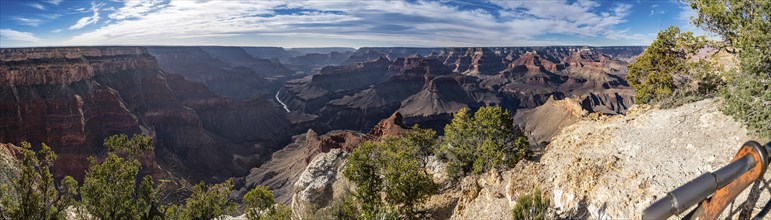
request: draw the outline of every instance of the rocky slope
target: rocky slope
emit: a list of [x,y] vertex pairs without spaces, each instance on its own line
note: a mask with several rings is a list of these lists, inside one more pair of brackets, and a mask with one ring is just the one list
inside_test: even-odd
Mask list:
[[552,137],[556,136],[563,128],[576,122],[588,115],[588,111],[582,108],[580,104],[576,100],[569,98],[558,100],[551,98],[547,102],[540,106],[528,110],[524,110],[517,113],[514,118],[514,122],[520,126],[527,135],[531,143],[535,144],[551,142]]
[[59,156],[56,161],[55,172],[57,176],[70,175],[81,177],[87,165],[87,156],[104,154],[102,142],[105,137],[119,133],[135,134],[141,132],[153,136],[158,159],[194,181],[201,179],[214,179],[246,174],[249,169],[267,158],[284,136],[296,131],[290,130],[289,121],[281,108],[268,97],[257,96],[243,101],[235,101],[215,94],[202,84],[187,81],[182,77],[164,72],[150,53],[144,47],[71,47],[67,48],[25,48],[0,50],[0,133],[0,143],[18,143],[22,141],[30,141],[35,145],[42,142],[49,144]]
[[[556,112],[560,109],[571,115],[573,123],[560,123],[538,134],[551,134],[560,127],[564,127],[552,140],[542,155],[534,160],[521,161],[515,167],[508,170],[492,171],[479,176],[469,176],[455,183],[447,181],[445,165],[431,158],[427,171],[434,175],[434,181],[440,184],[440,193],[431,197],[424,206],[435,219],[509,219],[517,198],[538,188],[550,199],[549,218],[630,219],[640,218],[642,210],[666,193],[705,172],[712,171],[728,163],[743,142],[753,139],[740,124],[717,110],[719,100],[711,99],[688,104],[674,109],[652,109],[648,106],[636,106],[629,110],[627,115],[606,116],[572,112],[580,109],[579,104],[572,100],[551,100],[545,105],[529,111],[520,117],[539,117],[543,114]],[[345,161],[346,154],[339,151],[331,151],[315,157],[301,176],[319,177],[313,181],[298,181],[295,185],[293,209],[296,213],[307,213],[309,207],[323,207],[333,199],[351,188],[351,184],[340,178],[340,170]],[[740,211],[738,203],[744,202],[750,190],[746,190],[723,215],[735,218]],[[769,193],[763,192],[759,201],[766,201],[771,197]],[[763,204],[755,204],[756,213]]]
[[[237,192],[240,197],[257,185],[263,185],[269,187],[274,193],[278,202],[289,204],[293,199],[297,184],[303,185],[302,190],[310,190],[303,198],[311,196],[315,198],[320,196],[313,193],[325,187],[324,182],[334,181],[336,174],[328,174],[317,171],[304,171],[309,167],[319,167],[319,155],[326,155],[321,157],[332,157],[341,159],[363,141],[376,139],[388,136],[398,135],[405,131],[406,127],[403,123],[401,115],[397,113],[388,118],[384,119],[373,128],[371,133],[365,134],[353,131],[334,130],[321,135],[310,129],[306,133],[298,135],[292,137],[292,142],[284,148],[272,154],[271,160],[260,166],[252,169],[249,174],[243,178],[239,178],[239,182],[244,184]],[[315,189],[306,189],[310,187]]]
[[12,144],[6,144],[0,143],[0,185],[9,184],[13,179],[17,177],[20,170],[18,165],[19,163],[17,156],[18,151],[16,146]]
[[[540,161],[544,166],[542,172],[546,180],[544,187],[550,190],[554,207],[560,215],[579,209],[584,209],[591,218],[640,218],[640,214],[645,207],[668,192],[705,172],[713,171],[727,164],[745,141],[753,139],[740,124],[717,110],[716,100],[706,100],[667,110],[638,108],[630,110],[628,116],[621,116],[582,121],[564,129],[561,134],[555,137]],[[769,194],[765,193],[760,201],[766,201]],[[741,197],[736,202],[745,202]]]

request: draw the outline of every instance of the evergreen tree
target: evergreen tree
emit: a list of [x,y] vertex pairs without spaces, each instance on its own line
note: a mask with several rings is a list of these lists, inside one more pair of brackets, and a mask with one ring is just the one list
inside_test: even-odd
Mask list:
[[192,194],[185,202],[183,206],[179,206],[173,205],[166,210],[166,214],[167,218],[178,219],[206,220],[213,219],[220,219],[227,215],[235,213],[236,204],[228,199],[230,192],[233,187],[233,182],[231,178],[222,183],[211,185],[201,182],[193,187]]
[[[153,186],[154,182],[151,176],[144,176],[140,184],[136,183],[141,165],[136,158],[145,151],[152,150],[152,140],[147,136],[139,134],[130,139],[124,135],[115,135],[105,139],[105,145],[110,151],[105,159],[100,164],[95,157],[89,157],[90,167],[86,172],[81,189],[81,203],[86,212],[90,215],[103,220],[122,219],[158,219],[163,217],[158,209],[160,204],[157,193]],[[118,153],[127,154],[128,158],[119,157]]]
[[693,66],[688,64],[690,57],[700,49],[707,45],[707,41],[702,37],[694,37],[691,32],[685,32],[681,33],[679,28],[670,25],[670,27],[658,33],[657,39],[651,44],[635,62],[629,65],[629,71],[626,79],[636,91],[635,103],[648,103],[657,102],[670,96],[677,88],[674,78],[676,76],[685,76],[690,72]]
[[514,127],[509,111],[498,107],[482,107],[471,117],[465,108],[456,113],[452,121],[445,128],[445,135],[442,146],[446,154],[449,175],[456,178],[470,174],[480,174],[495,168],[499,169],[512,166],[527,155],[528,143],[527,139],[518,128]]
[[291,218],[291,211],[283,204],[276,204],[273,194],[274,193],[264,186],[257,186],[248,192],[243,198],[243,202],[246,218],[250,220],[287,220]]
[[378,168],[381,164],[379,158],[378,150],[382,144],[370,141],[366,141],[355,148],[352,154],[349,156],[343,173],[345,177],[356,184],[354,195],[361,208],[361,214],[364,219],[374,219],[378,212],[378,208],[382,206],[382,199],[380,195],[382,187],[382,179],[378,172]]
[[771,1],[765,0],[748,0],[744,1],[730,0],[687,0],[691,7],[697,11],[698,15],[692,19],[694,24],[721,37],[723,41],[718,47],[736,55],[739,61],[739,70],[732,72],[726,77],[727,81],[726,86],[721,93],[725,101],[722,108],[723,112],[742,121],[752,130],[767,138],[771,138]]
[[77,194],[77,183],[72,177],[68,176],[64,177],[57,186],[54,183],[54,178],[50,170],[56,158],[56,155],[47,144],[42,144],[41,150],[35,153],[28,142],[22,142],[21,144],[19,165],[20,171],[16,177],[8,183],[0,186],[0,218],[5,219],[65,219],[65,209],[74,204],[75,202],[74,198]]
[[422,214],[420,207],[430,196],[436,193],[437,189],[431,176],[426,172],[425,159],[433,152],[436,145],[436,133],[430,130],[414,127],[401,137],[389,137],[380,142],[367,141],[358,146],[349,158],[344,171],[344,176],[356,184],[357,188],[354,194],[362,209],[362,217],[366,219],[383,218],[397,214],[409,219],[420,218]]
[[89,214],[97,218],[105,220],[122,219],[127,218],[134,219],[138,219],[139,215],[138,205],[136,201],[135,179],[139,170],[140,166],[138,161],[127,161],[120,157],[114,154],[108,154],[107,158],[99,164],[94,157],[89,158],[91,165],[85,176],[83,186],[81,187],[82,203]]

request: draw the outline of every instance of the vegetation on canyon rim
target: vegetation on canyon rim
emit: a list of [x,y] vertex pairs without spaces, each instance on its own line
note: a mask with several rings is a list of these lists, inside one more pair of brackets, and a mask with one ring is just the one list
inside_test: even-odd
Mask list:
[[[693,22],[698,26],[721,37],[721,41],[715,42],[672,27],[661,31],[657,38],[635,62],[629,66],[628,82],[637,90],[636,102],[675,105],[709,96],[722,96],[724,101],[722,111],[740,120],[763,137],[771,137],[771,32],[771,1],[719,1],[691,0],[687,1],[698,13]],[[138,176],[141,169],[139,157],[152,149],[151,137],[139,135],[129,138],[125,134],[107,138],[104,143],[109,152],[102,162],[92,157],[82,185],[69,176],[56,183],[50,170],[56,157],[52,149],[43,143],[36,153],[30,143],[23,142],[17,154],[19,161],[19,176],[0,188],[0,219],[64,219],[69,207],[77,214],[103,219],[209,219],[235,213],[240,207],[249,219],[290,219],[291,211],[282,204],[276,204],[272,192],[265,187],[258,186],[246,194],[241,205],[230,200],[229,194],[233,187],[233,180],[213,185],[202,183],[195,185],[189,198],[179,204],[165,204],[160,201],[157,185],[151,176]],[[513,126],[510,113],[499,107],[482,107],[472,115],[467,109],[461,109],[444,129],[445,138],[439,139],[435,131],[415,127],[401,137],[389,137],[381,141],[368,141],[358,146],[349,157],[343,174],[357,186],[351,196],[344,196],[333,202],[328,214],[337,218],[423,218],[422,204],[439,190],[426,169],[431,155],[447,163],[450,176],[457,180],[465,176],[509,168],[528,156],[528,141],[519,129]],[[512,212],[515,219],[542,219],[549,202],[538,192],[520,197]],[[706,46],[733,54],[738,58],[737,68],[724,70],[708,59],[694,60],[690,58]]]
[[[771,32],[771,1],[720,1],[690,0],[686,2],[699,13],[692,21],[696,25],[722,38],[721,41],[710,41],[703,37],[694,37],[691,32],[681,32],[677,27],[671,27],[660,32],[657,38],[634,63],[630,64],[627,79],[637,92],[636,103],[655,103],[664,106],[676,105],[706,97],[718,95],[725,99],[722,108],[723,112],[745,123],[749,129],[766,138],[771,138]],[[738,62],[738,66],[724,71],[708,58],[696,61],[689,58],[705,46],[735,55]]]
[[[105,159],[100,162],[94,157],[89,158],[91,165],[86,172],[82,186],[78,187],[78,182],[69,176],[64,177],[59,184],[54,184],[54,179],[50,170],[57,155],[44,143],[39,151],[34,152],[30,143],[23,142],[19,151],[19,177],[0,187],[0,197],[2,201],[0,208],[0,219],[66,219],[68,207],[80,219],[211,219],[218,218],[227,214],[235,214],[237,204],[230,200],[229,195],[233,187],[232,179],[222,183],[211,185],[202,182],[194,186],[191,195],[181,204],[165,204],[160,202],[159,193],[151,176],[138,176],[141,166],[138,158],[146,152],[152,150],[152,139],[145,135],[137,135],[131,138],[122,134],[109,137],[103,142],[110,151]],[[242,208],[246,210],[248,219],[289,219],[290,211],[282,204],[276,205],[272,192],[263,187],[258,187],[246,194]],[[80,195],[80,202],[75,198]],[[135,182],[141,178],[141,183]]]
[[540,189],[535,189],[532,193],[523,195],[518,198],[515,206],[512,212],[513,220],[541,220],[546,219],[547,212],[550,202],[548,198],[544,198]]
[[368,141],[358,146],[349,158],[344,171],[344,176],[356,184],[354,204],[360,207],[360,217],[366,219],[383,218],[389,216],[398,216],[410,219],[423,217],[420,207],[431,195],[437,192],[437,186],[426,170],[427,159],[431,154],[448,163],[449,175],[456,180],[467,175],[477,175],[495,169],[508,169],[527,156],[529,146],[526,136],[514,127],[509,111],[498,107],[482,107],[472,116],[465,108],[454,114],[453,121],[444,128],[445,135],[443,139],[438,139],[435,131],[414,127],[401,137],[390,137],[378,142]]

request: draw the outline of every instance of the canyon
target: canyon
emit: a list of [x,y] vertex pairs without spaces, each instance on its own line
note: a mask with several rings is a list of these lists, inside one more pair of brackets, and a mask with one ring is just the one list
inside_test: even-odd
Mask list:
[[395,112],[400,112],[405,118],[406,123],[440,130],[452,114],[461,108],[475,109],[487,105],[500,105],[515,112],[519,109],[529,109],[543,104],[551,97],[559,99],[571,97],[579,101],[585,110],[607,114],[621,114],[634,103],[634,93],[624,78],[626,74],[626,61],[641,53],[645,47],[596,48],[593,47],[557,47],[475,48],[360,48],[344,62],[348,65],[325,67],[317,74],[286,82],[281,89],[279,98],[286,104],[289,110],[317,116],[334,129],[350,129],[366,131],[381,119]]
[[[291,203],[295,182],[302,179],[300,175],[315,158],[333,151],[345,155],[361,141],[393,134],[412,125],[441,130],[458,109],[497,105],[517,114],[516,121],[538,142],[548,142],[564,125],[556,121],[572,123],[575,119],[559,120],[563,117],[580,117],[587,114],[623,115],[634,102],[634,92],[624,79],[627,62],[643,51],[645,47],[585,47],[579,46],[456,48],[296,48],[288,50],[276,47],[113,46],[109,47],[0,48],[0,143],[18,144],[23,141],[49,144],[59,156],[53,169],[56,176],[73,175],[79,180],[88,164],[86,157],[105,155],[104,138],[119,133],[133,134],[142,133],[152,136],[155,150],[142,161],[146,171],[158,177],[191,182],[216,182],[235,177],[239,196],[254,185],[267,185],[276,192],[280,202]],[[539,105],[551,106],[565,98],[580,107],[566,114],[560,111],[538,110]],[[555,127],[535,126],[539,121],[552,120]]]

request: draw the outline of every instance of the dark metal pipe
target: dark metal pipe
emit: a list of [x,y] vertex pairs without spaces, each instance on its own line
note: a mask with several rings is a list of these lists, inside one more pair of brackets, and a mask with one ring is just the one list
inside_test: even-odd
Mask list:
[[728,184],[752,168],[757,161],[749,154],[719,169],[713,173],[708,172],[685,184],[668,193],[667,196],[657,201],[643,211],[642,219],[665,219],[671,216],[682,212],[694,205],[704,200],[715,192],[719,188]]
[[[769,200],[761,210],[754,218],[753,216],[753,220],[762,220],[767,215],[770,210],[771,212],[771,200]],[[768,143],[763,146],[763,147],[766,151],[767,152],[771,152],[771,142]]]
[[742,175],[747,171],[751,169],[755,165],[756,161],[752,155],[749,154],[721,168],[714,172],[715,178],[719,188],[724,186],[730,183],[737,178]]

